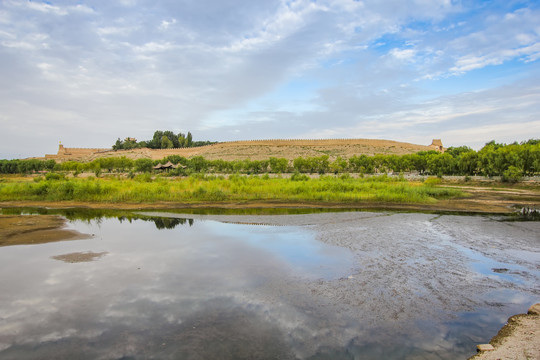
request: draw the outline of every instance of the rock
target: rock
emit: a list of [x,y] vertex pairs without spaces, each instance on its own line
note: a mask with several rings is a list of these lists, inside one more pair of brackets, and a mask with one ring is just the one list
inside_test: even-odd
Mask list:
[[531,315],[540,315],[540,303],[539,303],[532,305],[528,310],[528,314]]
[[494,347],[490,344],[479,344],[481,345],[477,345],[477,351],[481,352],[486,351],[493,351],[494,349]]

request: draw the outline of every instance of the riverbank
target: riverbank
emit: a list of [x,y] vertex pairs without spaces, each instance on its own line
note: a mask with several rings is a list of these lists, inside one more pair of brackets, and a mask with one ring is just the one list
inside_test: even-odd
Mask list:
[[10,215],[0,215],[0,246],[31,244],[38,244],[68,240],[73,240],[89,238],[90,235],[83,234],[76,231],[64,228],[67,220],[59,216],[43,215],[14,216]]
[[59,208],[77,208],[135,210],[191,209],[204,208],[234,209],[257,208],[313,208],[383,210],[442,212],[489,213],[509,214],[523,208],[540,208],[540,193],[536,188],[532,189],[476,186],[452,184],[442,186],[456,189],[461,195],[454,198],[413,203],[385,201],[350,201],[344,202],[326,201],[272,200],[216,201],[192,201],[188,202],[172,201],[150,201],[138,202],[116,201],[112,202],[84,201],[75,201],[69,200],[59,201],[37,200],[18,200],[0,201],[0,207],[36,207]]
[[486,360],[513,359],[517,360],[540,359],[540,303],[531,306],[527,314],[521,314],[510,317],[507,323],[490,342],[494,349],[489,351],[483,351],[476,355],[472,356],[469,360]]

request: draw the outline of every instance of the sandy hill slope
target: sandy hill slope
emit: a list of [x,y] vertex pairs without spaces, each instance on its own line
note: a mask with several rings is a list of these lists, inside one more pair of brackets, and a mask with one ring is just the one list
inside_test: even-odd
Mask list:
[[263,140],[224,142],[206,146],[193,148],[163,149],[158,150],[150,149],[137,149],[116,151],[105,149],[80,149],[60,147],[58,154],[45,156],[46,158],[61,161],[73,160],[78,161],[90,161],[100,157],[123,156],[133,159],[143,158],[160,159],[170,155],[177,155],[189,158],[196,156],[202,156],[207,159],[237,160],[249,159],[254,160],[263,160],[271,157],[284,158],[291,160],[300,157],[314,157],[324,155],[328,155],[331,161],[338,157],[349,158],[355,155],[395,154],[399,155],[413,153],[420,151],[434,150],[433,146],[419,145],[401,142],[386,140],[360,139],[336,139],[334,140]]

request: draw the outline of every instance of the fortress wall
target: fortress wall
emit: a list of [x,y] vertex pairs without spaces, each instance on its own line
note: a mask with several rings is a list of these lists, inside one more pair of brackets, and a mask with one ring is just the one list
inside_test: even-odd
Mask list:
[[[212,158],[219,158],[224,155],[224,150],[228,149],[228,157],[249,158],[257,153],[259,157],[276,152],[276,156],[284,156],[283,151],[287,152],[287,147],[290,147],[289,155],[296,157],[295,153],[307,151],[304,147],[313,147],[312,151],[325,150],[333,146],[341,147],[345,155],[346,151],[358,153],[374,154],[379,152],[392,153],[397,149],[405,149],[405,152],[413,152],[431,150],[436,148],[433,144],[427,146],[388,140],[360,139],[268,139],[264,140],[231,141],[190,148],[152,149],[144,148],[115,151],[111,149],[95,148],[66,148],[60,143],[57,155],[45,155],[45,159],[53,159],[60,162],[73,160],[86,162],[102,157],[120,157],[125,156],[132,159],[147,158],[154,160],[159,160],[172,155],[179,155],[187,158],[199,155],[204,156],[208,155]],[[261,146],[266,148],[261,154],[261,150],[252,148]],[[284,146],[283,150],[278,150],[279,146]],[[339,155],[340,151],[335,153]]]
[[343,145],[359,145],[394,146],[398,145],[404,147],[414,148],[414,149],[423,147],[428,148],[428,146],[420,145],[389,140],[363,139],[268,139],[264,140],[252,140],[236,141],[224,142],[208,146],[224,145],[222,146],[232,146],[247,145],[251,146],[255,145],[274,146],[284,145],[289,146],[320,146]]
[[61,148],[60,150],[59,148],[58,155],[75,155],[73,156],[89,155],[100,152],[104,152],[111,151],[111,149],[95,148],[63,148],[63,152]]

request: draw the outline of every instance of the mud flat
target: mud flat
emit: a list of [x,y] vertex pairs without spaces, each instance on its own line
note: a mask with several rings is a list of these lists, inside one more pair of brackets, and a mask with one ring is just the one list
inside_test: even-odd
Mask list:
[[39,244],[67,240],[85,239],[91,236],[77,231],[65,228],[66,223],[66,219],[59,216],[45,215],[31,215],[25,216],[13,215],[0,215],[0,246],[31,244]]
[[0,261],[4,270],[0,275],[0,359],[71,359],[83,353],[86,358],[194,358],[341,359],[407,359],[444,360],[465,359],[475,354],[475,345],[488,342],[512,314],[517,314],[540,300],[540,242],[540,221],[506,221],[507,216],[493,215],[470,216],[408,212],[345,212],[281,215],[222,215],[140,211],[129,216],[124,212],[86,220],[70,208],[64,215],[72,221],[68,228],[96,235],[90,239],[32,246],[7,246],[0,249]]
[[530,308],[527,314],[521,314],[510,317],[507,323],[490,342],[494,349],[490,351],[483,351],[476,355],[472,356],[469,360],[525,359],[540,359],[540,302]]

